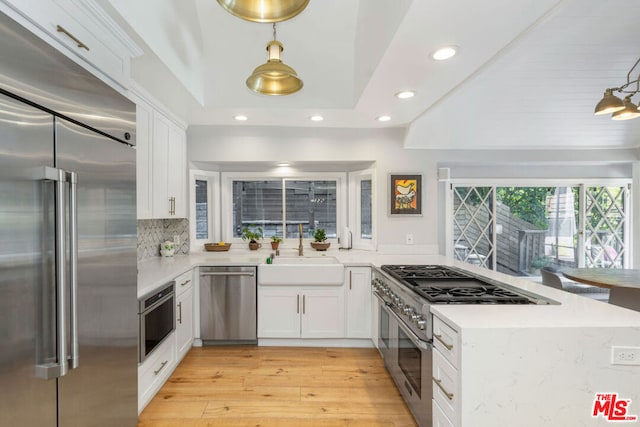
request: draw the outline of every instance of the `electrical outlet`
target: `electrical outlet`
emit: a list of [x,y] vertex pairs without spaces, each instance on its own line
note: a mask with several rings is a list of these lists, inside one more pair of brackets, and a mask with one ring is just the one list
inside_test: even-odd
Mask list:
[[640,347],[630,347],[612,346],[612,359],[611,363],[615,365],[640,365]]
[[406,234],[406,244],[409,245],[413,245],[414,243],[414,238],[413,234]]
[[173,238],[174,243],[176,246],[180,245],[180,236],[178,235],[174,235]]

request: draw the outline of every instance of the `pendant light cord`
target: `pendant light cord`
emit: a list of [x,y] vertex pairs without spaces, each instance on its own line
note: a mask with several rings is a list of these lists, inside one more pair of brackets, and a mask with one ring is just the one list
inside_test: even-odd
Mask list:
[[273,26],[273,40],[276,41],[276,24],[274,21]]

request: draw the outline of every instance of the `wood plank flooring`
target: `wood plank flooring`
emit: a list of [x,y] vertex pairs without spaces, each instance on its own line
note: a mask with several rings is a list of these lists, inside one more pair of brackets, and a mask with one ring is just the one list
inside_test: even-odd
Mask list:
[[138,427],[185,427],[250,426],[273,427],[313,426],[376,427],[415,427],[415,422],[386,370],[376,349],[230,346],[192,348],[164,386],[140,415]]

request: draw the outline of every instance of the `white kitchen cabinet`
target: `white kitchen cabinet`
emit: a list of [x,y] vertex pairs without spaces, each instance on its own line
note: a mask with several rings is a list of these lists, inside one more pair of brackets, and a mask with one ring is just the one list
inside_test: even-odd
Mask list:
[[148,104],[140,100],[136,99],[136,173],[137,207],[137,219],[143,219],[152,218],[153,214],[152,193],[151,189],[152,177],[151,141],[153,130],[153,108]]
[[150,186],[152,193],[152,216],[157,219],[166,218],[185,218],[187,209],[186,194],[186,133],[160,112],[154,110],[153,119],[152,148],[151,152],[152,164],[152,181]]
[[134,92],[130,95],[136,103],[137,124],[136,128],[137,136],[136,156],[137,166],[137,219],[143,219],[187,218],[186,184],[187,167],[186,162],[186,132]]
[[344,307],[344,292],[342,286],[336,287],[324,287],[304,288],[288,286],[258,286],[258,338],[343,338],[345,334]]
[[179,362],[186,354],[192,346],[194,338],[194,298],[193,275],[193,271],[191,270],[175,279],[176,283],[175,287],[176,295],[176,330],[177,352],[177,361]]
[[346,272],[345,284],[346,330],[346,338],[363,338],[367,339],[371,338],[371,269],[368,267],[347,267]]
[[2,9],[68,57],[115,88],[125,90],[130,84],[130,62],[132,57],[138,56],[143,53],[135,44],[101,8],[94,0],[2,0]]
[[434,425],[449,426],[455,426],[459,425],[461,381],[459,370],[460,350],[460,341],[458,332],[438,317],[434,315],[433,333],[434,337],[433,360],[433,393]]
[[176,340],[173,331],[160,345],[143,363],[138,366],[138,413],[140,413],[152,399],[169,377],[175,368],[176,364]]

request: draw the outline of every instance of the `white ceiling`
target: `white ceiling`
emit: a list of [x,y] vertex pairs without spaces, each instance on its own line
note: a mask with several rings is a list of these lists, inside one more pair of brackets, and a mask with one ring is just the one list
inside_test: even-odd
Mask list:
[[[255,67],[266,61],[265,45],[272,37],[272,25],[246,22],[229,14],[214,0],[99,0],[104,7],[138,42],[146,53],[132,62],[132,74],[136,82],[190,124],[353,128],[408,127],[405,146],[415,148],[615,148],[640,146],[640,119],[621,123],[592,113],[605,88],[624,84],[628,71],[640,55],[640,44],[636,35],[640,10],[640,0],[312,0],[306,10],[295,18],[278,24],[278,38],[284,45],[283,61],[295,69],[304,82],[303,90],[287,97],[271,97],[255,94],[246,88],[245,81]],[[435,62],[428,57],[437,47],[449,44],[459,45],[458,55],[445,62]],[[393,94],[406,89],[418,91],[415,98],[399,101]],[[318,123],[308,120],[312,114],[322,114],[326,120]],[[382,124],[374,119],[383,114],[391,115],[391,121]],[[245,113],[250,119],[240,124],[232,116]],[[631,77],[636,80],[640,72],[638,68]]]

